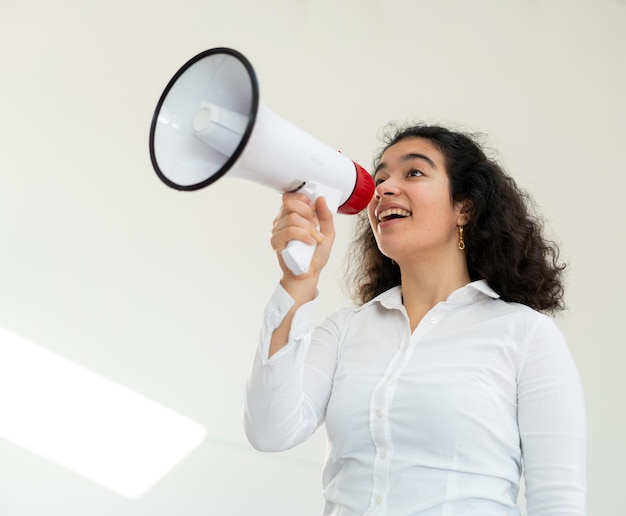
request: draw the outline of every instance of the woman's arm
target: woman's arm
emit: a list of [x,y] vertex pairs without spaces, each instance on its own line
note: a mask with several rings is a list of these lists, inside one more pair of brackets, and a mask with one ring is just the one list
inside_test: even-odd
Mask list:
[[527,340],[523,362],[520,369],[518,381],[518,422],[520,430],[525,479],[528,516],[584,516],[586,512],[586,425],[584,399],[581,383],[576,367],[562,334],[551,319],[543,317],[534,324]]
[[[328,259],[334,238],[332,215],[322,198],[314,204],[301,194],[284,194],[280,212],[274,223],[271,242],[284,274],[265,311],[259,346],[246,387],[244,420],[247,437],[253,446],[264,451],[278,451],[290,448],[302,442],[312,435],[323,419],[332,381],[327,370],[334,370],[334,356],[325,352],[324,360],[332,362],[322,371],[305,363],[309,357],[315,361],[315,345],[311,351],[311,326],[319,276]],[[280,254],[289,241],[295,239],[318,244],[307,273],[296,277],[285,265]],[[328,346],[324,342],[319,349],[326,350]]]

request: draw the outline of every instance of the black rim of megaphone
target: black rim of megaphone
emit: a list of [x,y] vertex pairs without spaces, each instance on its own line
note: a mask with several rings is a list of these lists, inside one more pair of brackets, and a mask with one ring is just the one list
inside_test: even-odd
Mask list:
[[[200,189],[207,186],[221,178],[232,166],[238,159],[246,146],[255,124],[259,102],[259,90],[258,81],[254,69],[248,59],[240,52],[231,48],[223,47],[217,47],[202,52],[192,58],[180,68],[168,83],[159,100],[154,113],[151,125],[149,141],[149,146],[152,165],[159,178],[166,184],[175,189],[189,191]],[[184,73],[188,69],[200,60],[215,54],[226,54],[237,58],[245,67],[250,79],[252,88],[252,102],[246,129],[238,146],[235,151],[219,170],[206,180],[192,185],[180,185],[169,180],[161,170],[155,156],[154,145],[154,138],[159,114],[163,104],[173,86]]]

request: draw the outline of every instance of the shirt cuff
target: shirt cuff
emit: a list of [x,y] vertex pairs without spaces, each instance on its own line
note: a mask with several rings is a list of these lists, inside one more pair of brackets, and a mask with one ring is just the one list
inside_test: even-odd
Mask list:
[[317,290],[314,299],[300,306],[294,315],[291,326],[287,345],[278,351],[270,358],[268,358],[271,338],[274,331],[281,323],[287,314],[294,305],[295,301],[280,284],[278,284],[265,308],[263,325],[260,337],[260,354],[263,363],[273,362],[283,356],[290,353],[293,348],[300,342],[306,338],[310,333],[318,297]]

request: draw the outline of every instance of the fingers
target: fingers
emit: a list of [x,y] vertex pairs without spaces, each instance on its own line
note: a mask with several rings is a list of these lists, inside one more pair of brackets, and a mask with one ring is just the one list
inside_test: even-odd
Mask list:
[[[280,283],[286,288],[287,282],[292,282],[297,279],[296,283],[301,285],[304,280],[313,279],[316,285],[316,279],[328,261],[335,237],[333,218],[333,213],[328,207],[325,199],[320,197],[314,202],[307,196],[301,193],[288,193],[283,195],[283,202],[274,223],[272,231],[271,244],[277,255],[278,261],[283,271],[283,278]],[[287,246],[289,241],[298,240],[310,245],[317,244],[307,273],[295,276],[289,269],[282,256],[282,252]]]
[[284,249],[290,240],[300,240],[311,245],[321,242],[324,238],[322,234],[317,228],[320,224],[315,208],[315,203],[306,196],[302,194],[292,193],[283,194],[283,202],[273,225],[271,242],[272,246],[275,250],[280,250]]

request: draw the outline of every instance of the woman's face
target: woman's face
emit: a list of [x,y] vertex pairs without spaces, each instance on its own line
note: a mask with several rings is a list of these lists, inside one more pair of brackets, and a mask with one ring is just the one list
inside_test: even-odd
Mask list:
[[465,217],[461,213],[463,204],[452,202],[449,179],[445,166],[445,156],[427,139],[411,137],[402,140],[388,148],[383,154],[374,174],[376,186],[375,194],[368,207],[369,220],[378,245],[382,253],[400,264],[404,261],[413,260],[419,256],[436,258],[443,253],[458,252],[458,226],[466,223]]

